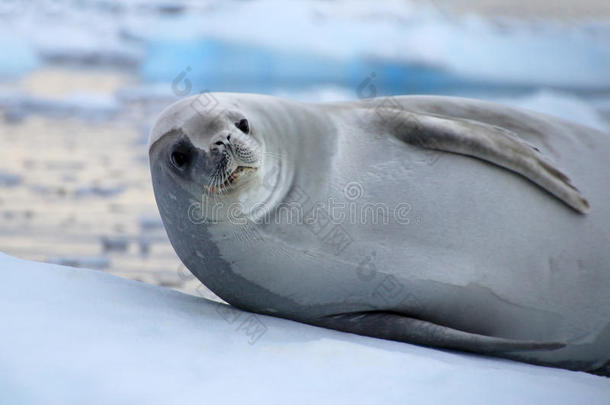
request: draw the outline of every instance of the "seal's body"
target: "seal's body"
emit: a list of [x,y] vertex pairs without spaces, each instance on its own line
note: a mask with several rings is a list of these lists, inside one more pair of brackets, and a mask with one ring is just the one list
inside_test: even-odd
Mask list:
[[603,368],[610,358],[610,171],[606,170],[610,149],[610,136],[561,120],[478,101],[439,97],[399,97],[333,104],[302,104],[266,96],[233,94],[207,94],[218,104],[206,109],[196,96],[178,102],[164,111],[150,134],[150,161],[156,199],[172,245],[185,265],[208,287],[227,302],[240,308],[364,335],[501,356],[541,364],[590,371]]

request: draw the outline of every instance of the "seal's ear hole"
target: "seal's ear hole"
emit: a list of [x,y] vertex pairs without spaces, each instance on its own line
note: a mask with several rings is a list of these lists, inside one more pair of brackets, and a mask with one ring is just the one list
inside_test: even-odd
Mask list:
[[171,152],[170,156],[170,160],[173,166],[174,166],[178,169],[183,169],[187,167],[190,162],[191,159],[189,154],[178,150],[175,150]]
[[241,119],[240,121],[235,123],[235,126],[239,129],[246,134],[248,134],[250,130],[249,128],[249,124],[247,119]]

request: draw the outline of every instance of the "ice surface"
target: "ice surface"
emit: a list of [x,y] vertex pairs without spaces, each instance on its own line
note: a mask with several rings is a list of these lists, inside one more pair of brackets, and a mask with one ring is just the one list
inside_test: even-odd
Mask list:
[[336,403],[527,404],[553,403],[570,404],[606,404],[610,394],[609,379],[587,374],[367,338],[313,327],[285,320],[242,312],[193,296],[112,276],[102,272],[24,261],[0,253],[3,280],[0,284],[0,390],[2,403],[13,404],[227,403],[271,403],[286,404]]

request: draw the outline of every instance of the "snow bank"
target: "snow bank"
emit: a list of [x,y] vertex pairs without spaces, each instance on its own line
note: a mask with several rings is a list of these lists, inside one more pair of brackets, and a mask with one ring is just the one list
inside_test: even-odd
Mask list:
[[[488,20],[474,16],[464,17],[443,14],[437,9],[404,1],[372,2],[362,1],[301,1],[288,3],[278,0],[264,0],[253,2],[213,2],[201,14],[193,12],[155,20],[154,24],[143,18],[127,20],[124,31],[147,44],[143,65],[143,76],[152,79],[171,80],[188,66],[193,67],[193,81],[204,86],[228,87],[230,83],[249,76],[272,78],[278,81],[278,74],[291,74],[285,81],[316,78],[319,82],[343,80],[352,89],[374,70],[378,78],[402,92],[421,91],[415,84],[427,80],[444,87],[471,87],[477,83],[513,85],[542,85],[566,88],[608,88],[610,84],[610,43],[607,39],[610,27],[604,22],[582,22],[569,26],[551,21]],[[405,81],[405,75],[413,76],[413,83]]]
[[0,318],[3,322],[0,337],[0,402],[14,404],[74,404],[145,403],[149,404],[234,403],[441,403],[445,404],[478,403],[511,404],[518,403],[606,404],[610,394],[610,382],[606,378],[566,371],[361,337],[308,326],[284,320],[241,312],[201,298],[182,294],[171,290],[122,279],[100,272],[25,261],[0,254],[1,281],[0,286]]
[[[436,85],[453,88],[476,84],[543,85],[570,88],[608,89],[610,85],[610,26],[607,21],[576,21],[568,25],[555,21],[533,20],[503,20],[448,14],[430,4],[400,0],[380,2],[339,0],[333,1],[298,1],[286,2],[282,0],[181,2],[173,6],[167,1],[130,1],[107,0],[92,2],[68,1],[44,1],[41,5],[18,1],[23,6],[14,10],[0,10],[0,44],[8,49],[7,57],[0,55],[0,72],[14,73],[26,72],[42,62],[84,66],[101,66],[140,70],[145,78],[171,82],[187,65],[193,68],[192,82],[198,87],[231,90],[244,89],[240,78],[274,79],[273,85],[283,85],[296,79],[318,83],[342,81],[352,89],[374,71],[398,92],[421,91],[417,84],[423,79]],[[405,81],[404,75],[412,76],[412,81]]]

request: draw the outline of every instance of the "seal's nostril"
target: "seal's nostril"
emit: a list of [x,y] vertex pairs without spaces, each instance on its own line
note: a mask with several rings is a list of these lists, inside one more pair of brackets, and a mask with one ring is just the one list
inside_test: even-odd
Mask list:
[[215,141],[215,145],[220,145],[218,146],[223,145],[225,144],[221,141],[217,141],[216,143]]

